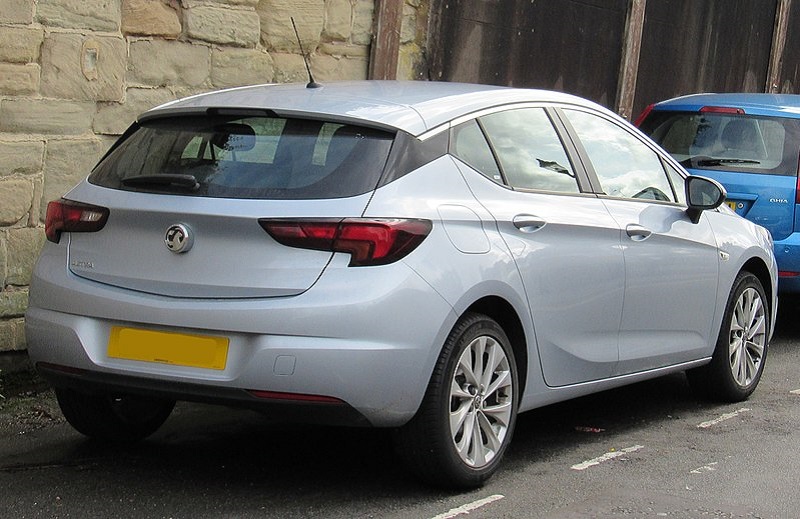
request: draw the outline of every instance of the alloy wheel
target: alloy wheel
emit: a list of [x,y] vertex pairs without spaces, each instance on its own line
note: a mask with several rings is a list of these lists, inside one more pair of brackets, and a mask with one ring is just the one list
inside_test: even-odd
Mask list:
[[450,429],[453,442],[460,458],[468,465],[477,469],[490,463],[502,447],[509,428],[513,410],[513,383],[509,360],[501,344],[490,336],[482,335],[473,340],[462,353],[455,370],[450,391]]
[[729,365],[734,379],[742,388],[750,385],[757,374],[764,355],[767,327],[766,322],[765,308],[760,295],[754,288],[748,286],[737,299],[731,322],[729,338]]

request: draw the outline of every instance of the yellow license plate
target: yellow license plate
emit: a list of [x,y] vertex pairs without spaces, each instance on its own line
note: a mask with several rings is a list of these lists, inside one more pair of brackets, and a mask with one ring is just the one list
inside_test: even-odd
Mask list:
[[195,335],[154,331],[114,326],[111,331],[108,347],[108,355],[113,358],[221,370],[225,369],[229,344],[229,339],[222,337]]
[[726,203],[731,209],[736,210],[737,208],[737,203],[733,201],[726,201]]

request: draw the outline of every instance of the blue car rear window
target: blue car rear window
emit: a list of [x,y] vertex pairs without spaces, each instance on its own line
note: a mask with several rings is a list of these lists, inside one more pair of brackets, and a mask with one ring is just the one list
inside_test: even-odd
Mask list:
[[383,172],[395,136],[388,132],[340,123],[300,119],[254,116],[181,116],[162,119],[149,120],[131,129],[100,162],[89,177],[91,183],[116,189],[225,198],[264,199],[306,199],[339,198],[359,195],[375,189]]
[[734,171],[779,175],[797,175],[800,149],[800,121],[788,118],[720,113],[707,113],[664,111],[653,111],[640,127],[685,167],[695,169]]

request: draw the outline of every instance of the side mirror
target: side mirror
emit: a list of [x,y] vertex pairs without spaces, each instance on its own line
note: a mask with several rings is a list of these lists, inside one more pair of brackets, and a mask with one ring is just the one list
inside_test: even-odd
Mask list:
[[723,186],[717,182],[709,178],[697,176],[688,176],[685,182],[685,191],[688,208],[687,213],[693,223],[698,224],[702,211],[715,209],[723,203],[727,194]]

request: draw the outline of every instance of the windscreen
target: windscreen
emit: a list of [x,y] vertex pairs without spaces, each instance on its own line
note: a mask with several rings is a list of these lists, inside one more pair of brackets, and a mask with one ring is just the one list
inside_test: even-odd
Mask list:
[[670,111],[653,111],[640,128],[666,150],[685,167],[693,169],[719,170],[781,175],[796,175],[798,170],[798,151],[800,147],[800,127],[797,120],[786,118],[719,113],[676,112]]
[[97,166],[89,177],[90,183],[116,189],[220,198],[265,199],[307,199],[340,198],[360,195],[375,188],[384,169],[394,137],[392,133],[340,123],[290,118],[251,116],[182,116],[146,121],[123,139]]

